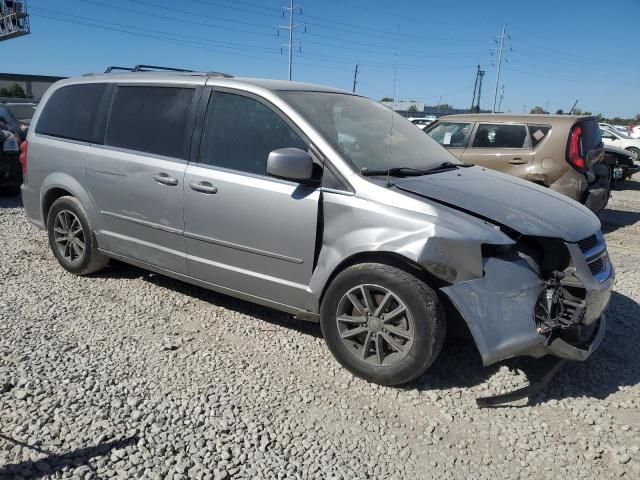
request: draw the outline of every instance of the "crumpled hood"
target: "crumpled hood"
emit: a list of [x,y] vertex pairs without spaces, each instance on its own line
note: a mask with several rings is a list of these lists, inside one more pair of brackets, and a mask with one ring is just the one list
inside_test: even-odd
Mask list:
[[590,210],[569,198],[551,190],[524,180],[480,167],[474,166],[417,177],[411,177],[404,179],[395,179],[394,184],[397,189],[456,208],[467,211],[506,226],[524,235],[560,238],[570,242],[576,242],[590,236],[600,229],[600,221]]

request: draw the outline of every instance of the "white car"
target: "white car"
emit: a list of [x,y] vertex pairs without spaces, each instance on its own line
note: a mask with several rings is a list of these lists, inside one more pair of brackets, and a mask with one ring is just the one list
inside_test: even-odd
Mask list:
[[640,139],[640,125],[635,125],[631,130],[630,137],[636,139]]
[[624,134],[628,134],[628,131],[626,127],[621,125],[614,125],[607,123],[600,122],[598,125],[602,128],[603,128],[620,132]]
[[640,160],[640,138],[632,138],[629,136],[612,128],[605,128],[601,127],[600,131],[603,142],[607,145],[612,145],[627,150],[634,156],[634,160]]
[[438,118],[434,115],[430,115],[432,116],[420,117],[411,117],[407,119],[422,130],[423,130],[429,125],[434,122]]

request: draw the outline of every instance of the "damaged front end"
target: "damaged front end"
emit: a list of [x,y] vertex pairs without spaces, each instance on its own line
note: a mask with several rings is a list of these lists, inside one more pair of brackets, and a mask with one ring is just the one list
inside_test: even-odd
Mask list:
[[485,246],[483,250],[484,277],[444,287],[442,291],[449,297],[468,325],[485,365],[489,365],[508,358],[525,355],[539,357],[550,354],[563,359],[581,361],[589,357],[602,341],[605,325],[604,312],[608,303],[614,276],[602,234],[598,232],[576,243],[567,242],[557,239],[523,236],[510,248]]

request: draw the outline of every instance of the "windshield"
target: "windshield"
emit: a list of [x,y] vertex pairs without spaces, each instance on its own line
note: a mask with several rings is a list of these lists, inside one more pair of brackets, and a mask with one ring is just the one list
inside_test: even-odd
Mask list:
[[342,156],[353,164],[358,171],[365,169],[373,171],[395,168],[407,168],[421,170],[427,170],[439,167],[444,162],[460,164],[459,161],[409,121],[380,103],[366,98],[348,94],[298,91],[284,91],[279,94],[305,117],[339,152]]
[[26,104],[28,105],[15,105],[7,106],[11,111],[16,119],[23,120],[31,120],[35,112],[35,106]]

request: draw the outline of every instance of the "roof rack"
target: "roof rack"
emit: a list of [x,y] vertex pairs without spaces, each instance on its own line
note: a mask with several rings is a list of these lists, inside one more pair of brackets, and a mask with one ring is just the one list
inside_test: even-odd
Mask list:
[[162,71],[182,73],[187,73],[197,75],[203,75],[215,77],[232,78],[234,76],[220,72],[196,72],[192,70],[183,69],[177,68],[156,66],[139,64],[132,67],[109,66],[104,73],[110,73],[114,71],[126,71],[135,73],[142,72],[154,72]]

